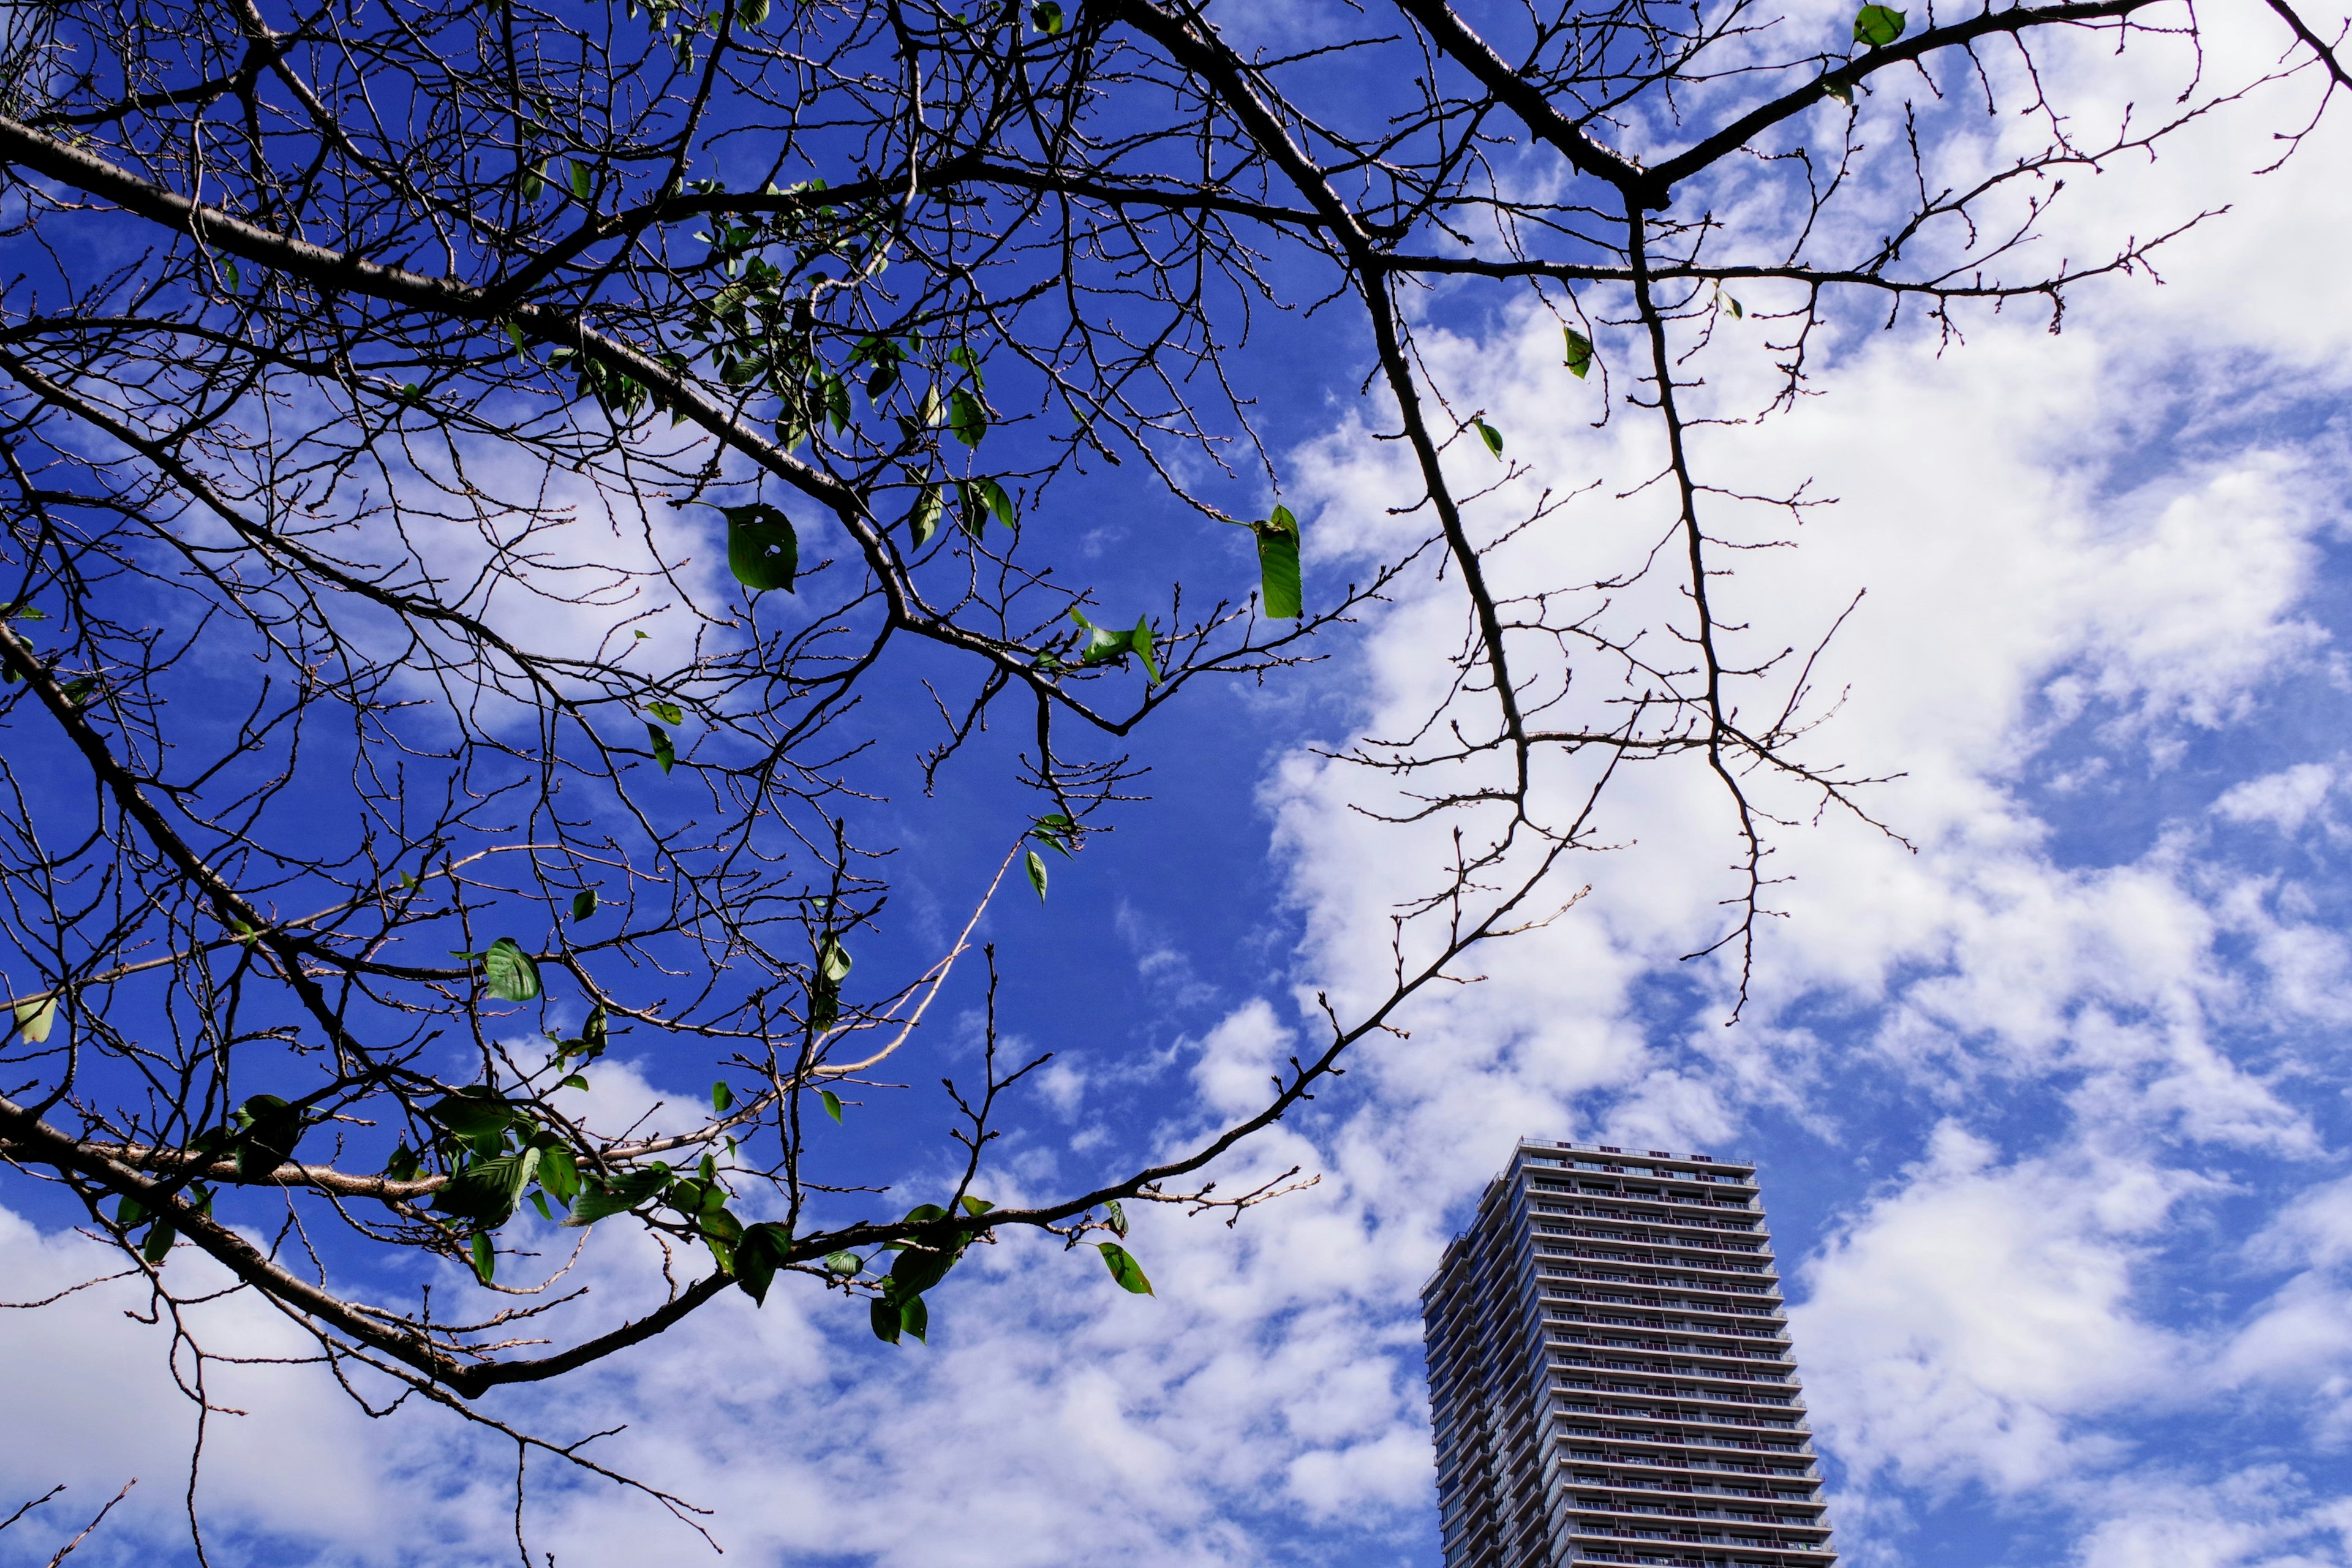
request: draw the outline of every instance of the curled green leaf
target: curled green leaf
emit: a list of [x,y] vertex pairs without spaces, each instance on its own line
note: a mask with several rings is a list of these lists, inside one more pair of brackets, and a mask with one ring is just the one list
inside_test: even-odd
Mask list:
[[1049,37],[1058,35],[1066,24],[1063,7],[1053,0],[1039,0],[1031,8],[1031,20],[1040,32]]
[[1503,452],[1504,439],[1500,433],[1482,417],[1475,417],[1471,422],[1473,426],[1490,453],[1499,458]]
[[1580,380],[1587,377],[1592,363],[1594,348],[1591,340],[1573,327],[1564,327],[1567,368]]
[[53,1028],[58,1007],[58,997],[54,993],[20,1001],[14,1005],[14,1016],[22,1037],[27,1043],[39,1044],[46,1042]]
[[1255,539],[1261,574],[1261,602],[1265,615],[1270,619],[1297,619],[1303,613],[1303,588],[1301,566],[1301,531],[1297,521],[1286,506],[1277,505],[1266,521],[1251,524]]
[[674,743],[668,733],[658,725],[649,722],[646,726],[652,752],[657,766],[666,775],[672,771],[676,758]]
[[1025,851],[1024,858],[1027,876],[1041,903],[1045,902],[1047,895],[1048,875],[1046,867],[1041,857],[1034,850]]
[[684,721],[684,712],[679,704],[667,700],[656,700],[646,704],[646,710],[667,724],[681,725]]
[[512,938],[501,937],[494,941],[481,957],[487,989],[493,998],[516,1003],[532,1001],[541,995],[541,983],[535,963]]
[[838,1124],[842,1122],[843,1112],[841,1100],[835,1092],[830,1089],[820,1090],[820,1100],[825,1112]]

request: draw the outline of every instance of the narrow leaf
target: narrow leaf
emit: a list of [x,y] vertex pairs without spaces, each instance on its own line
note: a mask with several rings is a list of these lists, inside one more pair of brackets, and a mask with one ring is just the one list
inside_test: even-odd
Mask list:
[[661,771],[666,774],[671,773],[675,761],[674,744],[668,733],[658,725],[649,722],[646,726],[654,759]]
[[1028,878],[1042,904],[1046,900],[1048,879],[1047,868],[1040,856],[1034,850],[1025,851],[1024,860]]
[[820,1090],[820,1100],[825,1111],[838,1125],[843,1120],[842,1103],[836,1093],[830,1089]]
[[1499,458],[1503,453],[1504,440],[1500,433],[1482,418],[1474,418],[1472,424],[1490,453]]
[[1151,1285],[1140,1266],[1124,1247],[1116,1242],[1102,1242],[1097,1244],[1113,1278],[1122,1289],[1135,1293],[1154,1294]]
[[1123,1239],[1129,1235],[1129,1225],[1124,1211],[1122,1203],[1118,1200],[1110,1200],[1106,1206],[1108,1223],[1114,1235]]
[[476,1232],[469,1244],[469,1260],[478,1280],[486,1286],[492,1282],[495,1271],[495,1250],[488,1232]]
[[572,193],[580,202],[586,203],[590,198],[592,184],[592,172],[587,164],[572,159],[569,163],[569,185]]

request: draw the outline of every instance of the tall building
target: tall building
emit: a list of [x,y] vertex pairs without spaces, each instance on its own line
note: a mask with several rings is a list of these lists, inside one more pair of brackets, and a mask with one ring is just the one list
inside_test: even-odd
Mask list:
[[1753,1165],[1707,1157],[1523,1140],[1507,1170],[1486,1188],[1472,1227],[1454,1241],[1423,1294],[1446,1568],[1566,1568],[1571,1564],[1673,1564],[1689,1568],[1824,1568],[1835,1562]]

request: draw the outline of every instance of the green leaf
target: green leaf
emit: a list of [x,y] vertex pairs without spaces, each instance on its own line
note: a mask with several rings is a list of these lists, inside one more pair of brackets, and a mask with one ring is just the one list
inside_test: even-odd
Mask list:
[[589,165],[576,160],[570,160],[568,172],[569,186],[573,196],[583,204],[588,202],[591,195],[593,175]]
[[1906,27],[1906,14],[1881,5],[1865,5],[1856,13],[1853,35],[1855,41],[1873,47],[1884,47],[1901,37]]
[[1566,365],[1580,380],[1587,377],[1592,363],[1594,349],[1591,340],[1573,327],[1563,327],[1566,349]]
[[567,1205],[579,1194],[582,1184],[575,1159],[569,1148],[560,1143],[552,1143],[541,1149],[536,1175],[540,1185],[559,1202]]
[[1303,587],[1300,560],[1301,534],[1299,524],[1286,507],[1277,505],[1268,520],[1250,525],[1255,537],[1261,571],[1262,606],[1268,619],[1297,619],[1303,614]]
[[1472,425],[1491,454],[1499,458],[1503,453],[1504,440],[1500,433],[1481,417],[1472,419]]
[[476,1163],[459,1173],[435,1194],[434,1210],[472,1222],[478,1230],[493,1230],[509,1221],[537,1171],[542,1157],[542,1151],[529,1146],[520,1151]]
[[535,963],[512,938],[501,937],[494,941],[482,958],[487,990],[495,999],[518,1003],[532,1001],[541,995],[541,983]]
[[1031,836],[1066,857],[1072,853],[1076,823],[1066,813],[1055,813],[1034,819]]
[[839,1125],[842,1121],[843,1115],[841,1100],[835,1092],[830,1089],[820,1090],[820,1100],[826,1113]]
[[1065,16],[1062,7],[1053,0],[1040,0],[1031,9],[1032,21],[1040,32],[1049,37],[1058,35],[1065,26]]
[[224,255],[217,257],[219,268],[229,291],[234,292],[241,291],[241,274],[234,259]]
[[1013,503],[1008,494],[994,479],[980,478],[969,481],[988,513],[1008,528],[1013,526],[1015,514]]
[[1113,1278],[1122,1289],[1135,1293],[1154,1294],[1152,1288],[1141,1267],[1123,1247],[1115,1242],[1102,1242],[1097,1244]]
[[734,1273],[739,1286],[758,1304],[762,1304],[776,1272],[788,1256],[791,1238],[789,1227],[772,1222],[761,1222],[745,1228],[731,1250]]
[[763,24],[770,13],[770,0],[739,0],[736,12],[738,21],[744,26],[756,28]]
[[55,993],[29,999],[15,1004],[14,1016],[24,1039],[30,1044],[44,1044],[50,1035],[58,1014],[58,999]]
[[583,1075],[573,1074],[566,1077],[559,1081],[557,1088],[571,1088],[585,1090],[590,1088],[589,1082]]
[[520,184],[520,193],[523,200],[531,203],[538,203],[544,195],[545,183],[543,165],[526,165],[522,172]]
[[1849,108],[1853,107],[1854,101],[1853,86],[1845,82],[1825,79],[1822,84],[1824,92],[1829,96],[1835,99]]
[[935,482],[926,482],[921,488],[907,517],[907,522],[913,544],[919,549],[927,544],[935,533],[942,509],[941,488]]
[[151,1226],[141,1250],[142,1258],[151,1264],[159,1266],[163,1263],[175,1239],[175,1228],[169,1219],[159,1217]]
[[888,1277],[902,1297],[918,1295],[938,1284],[958,1259],[959,1251],[950,1247],[928,1247],[920,1249],[911,1247],[898,1253]]
[[113,1223],[119,1227],[127,1230],[138,1225],[147,1215],[145,1208],[134,1197],[124,1195],[119,1199]]
[[666,775],[671,772],[675,762],[675,747],[669,734],[658,725],[649,722],[646,724],[653,757],[659,768]]
[[855,1252],[841,1250],[827,1255],[823,1261],[827,1271],[836,1277],[845,1279],[853,1278],[864,1269],[864,1260]]
[[498,1152],[501,1135],[519,1120],[512,1109],[491,1099],[460,1094],[448,1096],[426,1110],[427,1118],[487,1155]]
[[726,1113],[734,1102],[734,1096],[730,1086],[723,1080],[715,1081],[711,1089],[711,1098],[714,1112],[720,1114]]
[[900,1342],[903,1322],[901,1309],[896,1301],[886,1297],[876,1297],[869,1304],[870,1323],[875,1335],[885,1342],[895,1344]]
[[533,1190],[528,1194],[531,1204],[541,1218],[552,1222],[555,1216],[543,1190]]
[[919,1342],[927,1343],[928,1314],[927,1305],[919,1294],[905,1299],[900,1304],[899,1310],[901,1326],[906,1333],[910,1334]]
[[495,1271],[495,1249],[488,1232],[476,1232],[468,1246],[469,1261],[478,1281],[487,1286],[492,1282]]
[[1123,1239],[1129,1235],[1129,1226],[1120,1200],[1110,1200],[1106,1206],[1108,1223],[1114,1235]]
[[583,888],[575,893],[572,904],[572,913],[573,921],[585,921],[595,913],[598,904],[598,897],[596,888]]
[[570,1227],[587,1226],[604,1217],[629,1211],[661,1193],[671,1182],[673,1173],[667,1165],[657,1161],[652,1166],[627,1173],[608,1184],[583,1173],[581,1192],[563,1225]]
[[1139,617],[1137,626],[1127,634],[1129,644],[1139,659],[1150,682],[1157,685],[1160,679],[1154,654],[1153,636],[1147,617]]
[[667,700],[656,700],[646,704],[646,710],[668,725],[683,725],[685,713],[679,704]]
[[971,393],[958,387],[950,395],[949,428],[955,438],[969,447],[976,447],[986,433],[988,423],[984,407]]
[[948,353],[947,358],[949,362],[964,369],[970,375],[975,388],[984,391],[984,378],[979,355],[967,345],[959,345]]
[[1034,850],[1025,851],[1024,860],[1028,878],[1041,903],[1045,902],[1047,895],[1048,875],[1046,867],[1041,857]]
[[729,562],[731,573],[740,584],[755,592],[774,589],[794,592],[798,563],[798,547],[795,528],[781,510],[765,501],[720,509],[729,521]]
[[399,1182],[407,1182],[415,1180],[420,1165],[420,1157],[417,1152],[409,1148],[404,1140],[398,1144],[387,1162],[383,1174],[389,1179]]
[[249,1097],[241,1108],[243,1126],[234,1146],[239,1179],[249,1183],[263,1180],[280,1164],[289,1162],[305,1127],[303,1112],[278,1096],[266,1094]]
[[820,950],[818,968],[823,978],[836,984],[845,979],[851,972],[854,963],[851,956],[835,938],[827,937]]
[[984,1215],[995,1206],[992,1202],[967,1194],[960,1200],[961,1205],[971,1216],[978,1217]]

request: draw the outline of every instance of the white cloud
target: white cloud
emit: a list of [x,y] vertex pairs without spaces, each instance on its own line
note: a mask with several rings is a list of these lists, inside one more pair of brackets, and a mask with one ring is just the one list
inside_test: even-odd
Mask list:
[[2231,821],[2266,823],[2287,834],[2298,830],[2324,803],[2336,784],[2336,769],[2327,763],[2307,763],[2234,784],[2215,800],[2212,809],[2218,815]]

